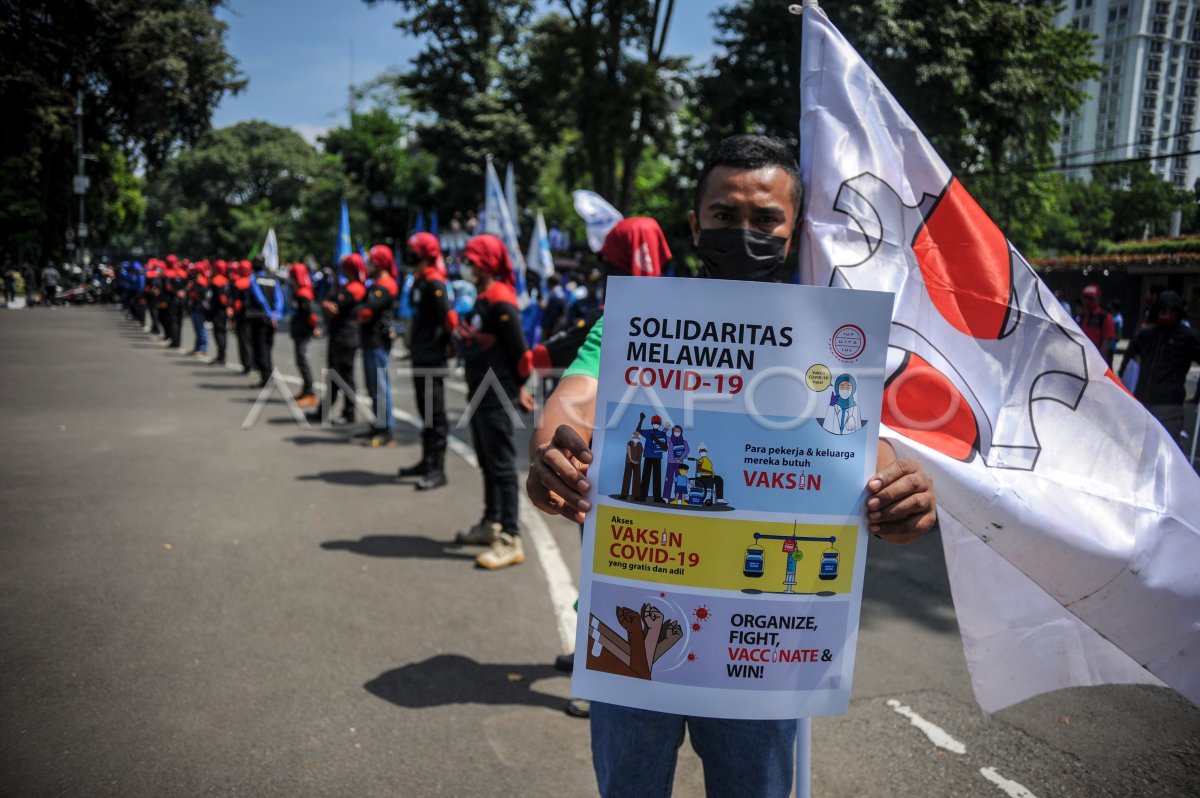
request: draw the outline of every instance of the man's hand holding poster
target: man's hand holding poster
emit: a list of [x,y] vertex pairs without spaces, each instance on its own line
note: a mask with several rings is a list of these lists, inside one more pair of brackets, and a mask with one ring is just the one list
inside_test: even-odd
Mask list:
[[613,277],[608,283],[589,497],[594,509],[586,519],[581,583],[574,695],[595,700],[681,714],[750,719],[781,719],[845,712],[848,702],[861,603],[866,531],[863,509],[867,479],[874,473],[892,295],[803,286],[710,280],[660,279],[649,292],[644,281]]

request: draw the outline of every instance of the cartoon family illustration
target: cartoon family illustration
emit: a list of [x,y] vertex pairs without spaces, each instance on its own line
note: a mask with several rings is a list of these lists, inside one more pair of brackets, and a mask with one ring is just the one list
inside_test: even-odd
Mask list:
[[854,398],[857,388],[856,380],[850,374],[841,374],[832,383],[834,387],[822,425],[826,431],[838,435],[852,434],[862,428],[858,405]]
[[668,619],[658,607],[645,602],[639,611],[621,605],[615,608],[616,619],[624,634],[618,632],[603,622],[594,613],[589,616],[589,636],[591,640],[585,666],[591,670],[650,680],[654,666],[683,636],[683,628],[677,620]]
[[[621,487],[617,499],[697,507],[728,506],[724,498],[724,480],[716,471],[706,445],[700,442],[695,457],[680,425],[665,425],[659,415],[651,416],[649,429],[645,429],[646,415],[643,411],[626,447]],[[665,476],[663,472],[664,458],[666,462]]]

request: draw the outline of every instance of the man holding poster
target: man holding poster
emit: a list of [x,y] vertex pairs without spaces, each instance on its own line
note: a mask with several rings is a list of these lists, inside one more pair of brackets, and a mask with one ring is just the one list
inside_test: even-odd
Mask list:
[[[776,285],[717,286],[703,281],[677,281],[675,308],[703,308],[712,316],[683,317],[657,312],[618,280],[611,284],[605,315],[613,332],[604,346],[600,322],[547,405],[534,439],[527,491],[538,509],[586,523],[574,694],[592,698],[593,758],[602,795],[664,795],[669,793],[685,726],[703,762],[708,795],[787,795],[790,789],[796,716],[843,712],[848,698],[861,595],[865,531],[901,544],[922,537],[937,521],[930,480],[915,462],[897,459],[890,445],[877,439],[891,297],[886,294]],[[707,277],[777,284],[793,242],[800,206],[799,169],[783,142],[760,136],[737,136],[722,142],[706,157],[690,222]],[[683,504],[646,506],[620,499],[630,414],[648,411],[695,429],[725,473],[723,503],[710,500],[709,481],[681,474]],[[822,425],[831,406],[859,425],[837,424],[837,436]]]

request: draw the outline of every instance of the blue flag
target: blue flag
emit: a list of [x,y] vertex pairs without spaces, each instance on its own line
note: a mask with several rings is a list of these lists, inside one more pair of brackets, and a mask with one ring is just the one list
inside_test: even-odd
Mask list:
[[414,232],[416,233],[425,232],[425,216],[423,211],[419,210],[417,213]]
[[348,208],[344,198],[341,203],[340,220],[339,225],[337,242],[335,248],[335,260],[340,265],[342,258],[352,253]]
[[436,237],[439,235],[438,213],[435,208],[431,213],[429,232]]

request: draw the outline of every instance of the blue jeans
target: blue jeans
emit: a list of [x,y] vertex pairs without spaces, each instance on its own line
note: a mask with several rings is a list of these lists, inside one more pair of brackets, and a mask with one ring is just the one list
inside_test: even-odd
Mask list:
[[590,712],[593,761],[602,798],[666,798],[671,795],[678,751],[686,727],[693,747],[703,763],[706,794],[710,798],[787,798],[792,788],[797,721],[746,721],[685,716],[635,709],[592,701]]
[[191,314],[195,335],[194,351],[202,352],[206,352],[207,348],[207,330],[205,325],[206,319],[206,315],[203,311],[197,310],[193,310]]
[[389,362],[389,350],[381,348],[362,349],[364,371],[367,390],[372,402],[372,412],[376,415],[372,425],[376,430],[392,436],[394,428],[392,413],[392,401],[390,387]]

